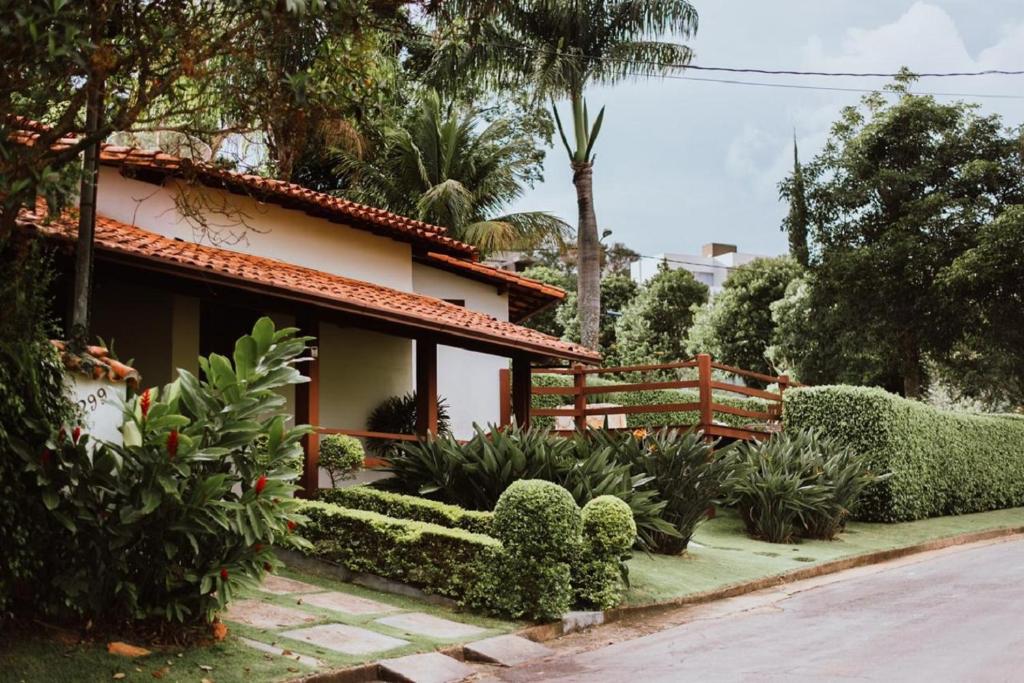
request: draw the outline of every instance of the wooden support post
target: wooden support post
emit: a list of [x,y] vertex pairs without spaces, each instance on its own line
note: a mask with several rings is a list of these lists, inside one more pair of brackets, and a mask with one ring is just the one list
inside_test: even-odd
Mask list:
[[699,426],[707,438],[709,429],[713,423],[712,398],[712,368],[711,364],[712,360],[710,354],[697,354],[698,370],[700,420]]
[[438,431],[438,401],[437,378],[437,343],[431,340],[417,339],[415,343],[416,353],[416,429],[417,435],[424,437],[430,434],[436,435]]
[[499,370],[499,399],[500,403],[499,418],[499,426],[504,428],[510,425],[511,421],[511,371],[507,368],[503,368]]
[[[318,428],[320,420],[319,409],[320,404],[319,391],[319,320],[315,317],[309,316],[296,320],[302,334],[314,337],[308,350],[313,359],[301,367],[301,371],[309,378],[309,382],[296,385],[295,392],[295,424],[308,424]],[[302,442],[304,453],[304,465],[301,483],[302,487],[301,495],[308,498],[314,497],[319,487],[319,436],[314,432],[303,437]]]
[[585,392],[586,382],[586,375],[581,364],[575,364],[573,367],[574,377],[574,421],[576,430],[583,433],[587,428],[587,419],[586,415],[587,399]]
[[525,428],[529,426],[530,420],[532,381],[532,376],[529,356],[517,355],[512,360],[511,382],[512,386],[512,413],[518,426]]
[[778,407],[778,418],[781,424],[783,415],[784,403],[784,391],[788,388],[790,381],[788,375],[781,375],[778,379],[779,393],[780,397]]

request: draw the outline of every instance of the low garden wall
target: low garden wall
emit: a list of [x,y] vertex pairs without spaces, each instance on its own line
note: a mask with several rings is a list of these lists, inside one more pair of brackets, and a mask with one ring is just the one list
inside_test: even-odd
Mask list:
[[786,430],[810,428],[840,439],[867,456],[870,466],[878,473],[891,472],[891,476],[866,492],[855,512],[858,518],[870,521],[906,521],[934,516],[969,513],[1024,505],[1024,417],[1009,415],[985,415],[944,411],[873,388],[842,386],[821,386],[787,390],[784,402],[784,422]]

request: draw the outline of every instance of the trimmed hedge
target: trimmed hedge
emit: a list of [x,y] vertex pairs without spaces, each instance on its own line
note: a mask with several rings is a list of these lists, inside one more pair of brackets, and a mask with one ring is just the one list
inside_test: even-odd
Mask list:
[[369,573],[419,586],[425,590],[459,600],[489,572],[494,560],[502,552],[502,544],[493,537],[425,522],[395,518],[368,511],[351,509],[320,501],[302,501],[301,512],[310,520],[301,526],[301,534],[314,545],[313,554],[341,565],[352,571]]
[[784,402],[784,422],[786,429],[815,429],[827,436],[835,437],[866,456],[870,468],[877,473],[892,472],[891,476],[868,490],[855,511],[856,518],[873,521],[906,521],[933,516],[969,513],[1024,505],[1024,417],[948,412],[877,389],[846,386],[821,386],[787,390]]
[[319,492],[320,500],[348,508],[375,512],[386,516],[436,524],[444,527],[458,529],[480,534],[493,535],[492,525],[493,517],[492,512],[468,510],[461,507],[419,497],[385,491],[366,486],[353,486],[345,488],[324,489]]
[[573,568],[573,581],[577,599],[587,606],[602,609],[612,608],[620,602],[625,588],[625,560],[629,558],[631,548],[636,538],[637,529],[630,507],[618,497],[605,495],[593,499],[582,508],[583,542],[580,557]]
[[[608,402],[626,406],[697,402],[699,398],[696,390],[649,390],[608,394],[596,394],[588,397],[588,403]],[[700,414],[696,411],[680,412],[627,414],[626,419],[629,428],[655,428],[665,426],[681,426],[697,424]],[[714,392],[715,403],[758,411],[766,411],[769,402],[758,398],[743,398],[731,392]],[[534,386],[549,387],[560,386],[572,386],[572,376],[555,374],[534,374],[533,379]],[[572,397],[546,394],[532,396],[532,407],[537,408],[554,408],[571,403]],[[717,412],[714,419],[730,426],[742,426],[750,423],[752,419]],[[588,387],[624,383],[629,380],[613,381],[588,375]],[[553,428],[555,417],[533,417],[530,423]]]

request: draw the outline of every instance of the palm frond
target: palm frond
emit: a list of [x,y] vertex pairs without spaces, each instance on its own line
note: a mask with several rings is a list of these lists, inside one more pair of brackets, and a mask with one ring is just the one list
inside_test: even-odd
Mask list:
[[544,245],[554,245],[560,248],[575,239],[574,230],[565,221],[547,212],[520,212],[506,215],[489,220],[478,221],[466,226],[461,232],[461,238],[478,246],[485,251],[518,250],[532,249]]

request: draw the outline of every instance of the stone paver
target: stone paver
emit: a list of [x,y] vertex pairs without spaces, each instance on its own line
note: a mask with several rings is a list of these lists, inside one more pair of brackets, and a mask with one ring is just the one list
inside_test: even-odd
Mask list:
[[311,593],[324,591],[325,589],[319,586],[281,576],[271,575],[267,575],[258,590],[277,595],[297,593]]
[[280,647],[243,637],[238,638],[244,644],[260,651],[285,657],[303,664],[310,667],[318,667],[325,666],[323,662],[315,658],[308,656],[290,652]]
[[474,670],[460,661],[437,652],[421,654],[416,654],[398,658],[383,660],[377,663],[391,679],[396,679],[410,683],[455,683],[465,679],[473,674]]
[[281,633],[282,636],[309,643],[320,648],[353,655],[365,654],[384,651],[407,645],[408,641],[381,634],[358,627],[341,624],[327,624],[301,629],[292,630]]
[[548,647],[522,637],[510,634],[498,636],[467,644],[463,647],[467,657],[494,663],[505,666],[513,666],[552,655],[554,651]]
[[385,614],[399,611],[399,609],[387,604],[341,592],[333,592],[320,593],[302,596],[303,604],[307,604],[352,615]]
[[316,617],[300,610],[251,599],[245,599],[231,602],[223,615],[223,619],[265,629],[273,629],[297,625],[316,621]]
[[485,629],[475,626],[449,620],[418,612],[411,612],[383,618],[376,619],[374,622],[404,631],[437,639],[454,639],[475,636],[485,632]]

